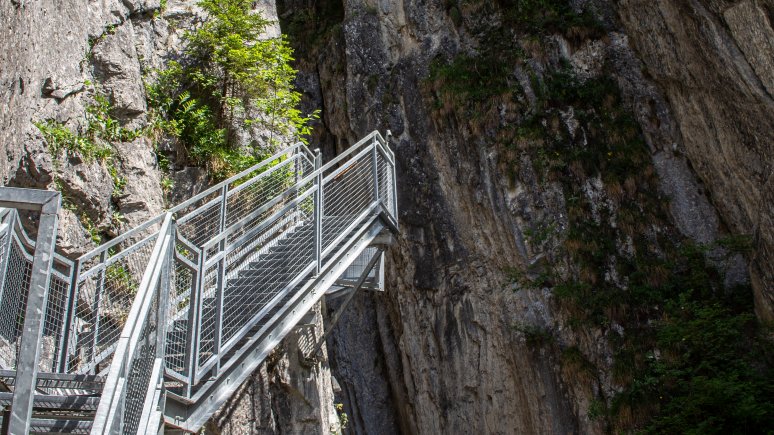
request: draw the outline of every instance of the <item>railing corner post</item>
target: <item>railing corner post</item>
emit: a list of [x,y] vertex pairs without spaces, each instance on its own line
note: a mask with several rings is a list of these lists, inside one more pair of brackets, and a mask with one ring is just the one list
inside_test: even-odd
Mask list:
[[321,259],[322,245],[322,228],[323,212],[322,203],[324,199],[323,196],[322,169],[322,156],[319,149],[315,149],[315,162],[314,160],[316,174],[315,181],[314,210],[315,239],[314,244],[315,253],[316,275],[321,274],[322,257]]
[[28,297],[26,306],[20,347],[18,351],[16,377],[11,408],[10,433],[29,433],[38,369],[38,363],[44,326],[51,272],[53,265],[58,218],[57,214],[61,203],[61,194],[55,193],[50,196],[41,208],[38,234],[35,245]]
[[379,203],[379,178],[377,148],[378,144],[378,140],[376,136],[374,136],[372,147],[372,162],[373,182],[374,186],[373,187],[374,203]]

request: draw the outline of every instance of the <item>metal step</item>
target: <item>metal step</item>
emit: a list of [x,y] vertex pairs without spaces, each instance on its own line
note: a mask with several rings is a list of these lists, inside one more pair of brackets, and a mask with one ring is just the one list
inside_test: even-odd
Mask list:
[[[39,409],[92,411],[96,410],[99,403],[99,396],[73,395],[50,395],[34,394],[33,407]],[[13,396],[13,393],[7,392],[0,392],[0,405],[5,406],[11,405]]]

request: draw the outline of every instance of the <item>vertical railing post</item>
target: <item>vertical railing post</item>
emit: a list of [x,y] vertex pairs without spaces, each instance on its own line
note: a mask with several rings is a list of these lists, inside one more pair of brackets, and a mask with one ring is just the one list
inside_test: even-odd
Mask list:
[[175,238],[176,224],[173,218],[169,227],[169,232],[164,236],[169,237],[170,244],[168,249],[164,256],[160,281],[160,293],[158,298],[157,343],[157,357],[164,357],[165,350],[164,345],[166,342],[166,329],[167,319],[169,312],[169,295],[172,289],[171,279],[173,278],[172,269],[174,266],[174,255],[176,247]]
[[316,174],[315,181],[314,208],[314,238],[315,259],[316,269],[316,274],[319,275],[321,271],[322,260],[321,256],[322,248],[322,228],[323,212],[322,203],[324,199],[323,196],[322,171],[320,170],[322,166],[322,156],[319,149],[315,149],[315,170]]
[[[301,173],[303,169],[302,160],[302,150],[300,146],[296,146],[293,157],[294,159],[294,180],[293,184],[295,191],[295,197],[292,199],[297,200],[299,193],[298,183],[301,178]],[[301,218],[300,211],[300,204],[296,201],[296,206],[295,206],[293,222],[294,225],[300,222]]]
[[[214,367],[214,375],[217,375],[220,369],[222,332],[223,328],[223,306],[225,286],[226,270],[226,262],[227,258],[225,249],[227,238],[223,237],[218,245],[221,257],[217,264],[218,272],[216,287],[215,328],[213,339],[214,341],[214,347],[213,351],[216,356],[216,363]],[[220,218],[218,235],[222,235],[226,228],[227,219],[228,189],[228,184],[225,184],[221,191]]]
[[[107,262],[108,250],[103,250],[100,254],[100,264],[104,266],[97,274],[97,281],[95,289],[95,295],[94,302],[92,306],[92,311],[94,318],[92,329],[92,343],[88,350],[90,352],[88,356],[89,360],[97,358],[97,352],[99,333],[100,323],[99,308],[105,285],[105,279],[108,267]],[[91,373],[96,375],[96,364],[94,364],[91,369]]]
[[5,279],[7,275],[7,270],[11,252],[14,226],[16,221],[16,216],[17,212],[16,209],[10,209],[7,218],[7,226],[5,230],[7,236],[3,242],[3,249],[2,263],[0,266],[0,304],[5,297]]
[[[176,221],[172,218],[167,235],[170,242],[168,250],[164,255],[164,261],[160,278],[160,286],[158,300],[157,324],[156,358],[161,360],[161,364],[160,379],[151,379],[151,383],[155,383],[160,382],[163,394],[164,382],[163,382],[165,362],[164,360],[166,351],[168,318],[170,309],[169,302],[169,296],[172,290],[172,283],[173,275],[172,270],[175,264],[176,240]],[[160,404],[162,408],[158,411],[163,413],[164,400],[162,399]]]
[[69,362],[67,358],[74,314],[77,301],[77,291],[81,265],[78,259],[73,264],[73,268],[64,316],[63,332],[60,342],[60,352],[57,367],[57,372],[66,373],[69,371]]
[[202,249],[198,256],[196,275],[193,280],[190,292],[189,301],[189,308],[186,338],[186,350],[188,383],[186,386],[186,397],[190,397],[192,393],[192,388],[196,378],[196,373],[198,366],[198,341],[200,336],[201,320],[201,298],[204,287],[205,276],[206,250]]
[[57,230],[57,215],[61,202],[61,194],[55,193],[41,206],[39,227],[35,247],[30,282],[30,287],[27,302],[19,352],[17,359],[17,366],[12,405],[9,432],[15,434],[24,434],[29,433],[37,375],[40,350],[45,318],[45,309],[47,302],[51,271],[53,264],[54,253]]
[[379,200],[379,185],[378,162],[377,150],[378,144],[378,138],[374,135],[372,142],[372,163],[373,179],[374,189],[373,187],[374,203],[378,204]]
[[[398,222],[397,200],[397,174],[396,176],[397,169],[396,167],[397,163],[397,159],[393,153],[392,158],[393,162],[391,169],[391,181],[392,179],[391,194],[392,209],[391,211],[396,222]],[[393,136],[391,131],[387,130],[385,142],[386,151],[389,153],[392,153],[390,146],[390,142]]]

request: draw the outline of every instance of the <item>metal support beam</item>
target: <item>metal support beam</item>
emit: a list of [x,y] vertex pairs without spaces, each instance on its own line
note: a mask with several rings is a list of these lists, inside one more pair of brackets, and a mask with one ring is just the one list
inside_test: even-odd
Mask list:
[[33,260],[30,283],[20,348],[17,360],[17,369],[9,429],[9,433],[20,434],[29,432],[37,373],[41,339],[43,333],[51,270],[53,265],[54,252],[57,230],[57,214],[61,201],[61,195],[57,192],[22,189],[3,188],[0,192],[0,206],[11,207],[40,211],[40,219]]
[[[226,266],[227,256],[223,254],[217,265],[217,271],[215,319],[215,330],[213,338],[214,342],[214,349],[213,351],[216,356],[216,364],[213,370],[213,376],[216,376],[220,368],[223,321],[223,307],[225,295]],[[223,234],[226,229],[227,220],[226,217],[228,209],[228,185],[224,185],[221,193],[220,216],[219,228],[218,235]],[[226,245],[226,239],[224,238],[219,243],[219,253],[224,253]],[[206,268],[204,272],[206,274]]]
[[324,199],[323,196],[323,192],[322,171],[319,170],[322,166],[322,156],[319,149],[315,149],[315,171],[318,171],[315,180],[314,213],[314,222],[315,228],[314,235],[315,239],[314,244],[315,249],[316,275],[319,275],[321,271],[322,259],[322,228],[323,210],[322,203]]
[[375,137],[373,138],[372,153],[372,158],[373,184],[373,199],[375,202],[379,202],[379,183],[378,162],[377,153],[378,155],[377,146],[377,138]]
[[346,308],[353,298],[357,291],[363,284],[367,278],[371,270],[380,258],[383,251],[379,249],[366,266],[358,279],[356,284],[353,289],[342,303],[340,307],[333,316],[324,333],[312,349],[309,358],[314,358],[340,319],[341,316]]

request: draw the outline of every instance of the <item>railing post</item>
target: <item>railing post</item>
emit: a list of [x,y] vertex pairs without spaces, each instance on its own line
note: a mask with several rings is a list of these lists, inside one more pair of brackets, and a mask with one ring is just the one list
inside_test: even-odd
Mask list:
[[[294,159],[294,180],[293,185],[295,189],[295,196],[294,200],[298,198],[299,194],[298,189],[298,183],[301,178],[301,172],[303,168],[302,161],[301,162],[302,152],[301,147],[296,147],[293,157]],[[299,212],[301,206],[297,203],[294,213],[293,224],[297,224],[301,219],[300,213]]]
[[377,148],[378,140],[376,136],[374,136],[372,142],[372,161],[373,181],[374,187],[373,191],[374,197],[374,202],[377,203],[379,202],[379,184],[378,163],[378,159],[377,155],[378,151]]
[[[95,289],[95,298],[92,307],[92,312],[94,316],[94,323],[92,327],[92,343],[89,349],[90,354],[88,356],[89,360],[97,357],[97,350],[100,324],[99,307],[102,295],[105,285],[105,279],[108,269],[107,260],[108,250],[103,250],[100,254],[100,263],[105,266],[97,273],[97,283]],[[91,369],[91,374],[96,374],[97,372],[96,362]]]
[[172,218],[168,234],[164,235],[170,238],[170,244],[168,250],[164,255],[164,261],[160,280],[161,286],[158,301],[157,348],[157,357],[164,357],[165,351],[164,345],[166,342],[166,326],[169,309],[169,294],[171,289],[172,269],[174,266],[174,255],[176,247],[175,239],[176,225],[175,220]]
[[[224,251],[226,244],[226,237],[219,242],[219,252],[221,257],[218,263],[218,274],[216,286],[215,328],[213,339],[214,343],[213,353],[217,356],[214,373],[216,375],[220,369],[222,332],[223,326],[223,306],[225,285],[226,269],[226,263],[227,257]],[[227,221],[228,187],[227,183],[221,191],[220,219],[218,235],[222,234],[225,230]]]
[[322,166],[322,156],[319,149],[315,149],[315,170],[317,174],[315,178],[314,210],[314,224],[315,228],[314,233],[315,238],[314,245],[315,253],[316,275],[319,275],[321,271],[322,260],[321,256],[322,248],[322,233],[323,207],[322,209],[323,195],[322,172],[320,169]]
[[57,371],[61,373],[67,373],[69,369],[69,362],[67,357],[69,347],[72,324],[72,319],[74,315],[77,296],[77,291],[80,272],[80,261],[76,260],[73,264],[72,276],[65,309],[63,331],[61,338],[59,360],[57,366]]
[[196,373],[198,365],[198,342],[200,334],[201,322],[201,296],[204,289],[206,254],[206,250],[202,249],[198,256],[197,269],[190,293],[189,300],[189,312],[188,316],[186,340],[187,374],[189,381],[186,387],[186,397],[190,397],[192,393],[192,387],[196,379]]
[[44,325],[51,269],[53,265],[54,252],[57,230],[57,214],[61,201],[61,194],[55,193],[41,208],[39,226],[32,266],[29,291],[19,352],[17,359],[17,367],[9,429],[9,433],[20,434],[29,433],[38,366],[38,362]]
[[[167,251],[164,255],[165,256],[160,279],[160,292],[157,300],[158,306],[156,332],[157,330],[156,353],[156,358],[161,360],[160,379],[151,379],[151,383],[160,383],[162,397],[164,392],[164,383],[165,359],[167,336],[168,317],[170,309],[169,304],[169,295],[172,288],[171,281],[173,277],[172,270],[174,266],[176,247],[176,223],[173,217],[170,223],[168,236],[170,241],[169,247]],[[164,413],[164,401],[163,396],[160,402],[161,409],[158,412]]]
[[6,230],[7,236],[3,243],[3,251],[2,264],[0,267],[0,304],[5,297],[5,279],[7,275],[7,271],[12,245],[13,232],[16,219],[17,209],[10,209],[7,219],[7,226]]
[[[392,209],[391,211],[396,222],[398,222],[397,187],[397,174],[396,176],[397,169],[396,167],[397,163],[397,159],[393,153],[392,158],[393,162],[391,170],[392,187],[391,190]],[[390,141],[393,136],[391,131],[387,130],[385,142],[386,147],[388,152],[392,153],[390,146]]]

